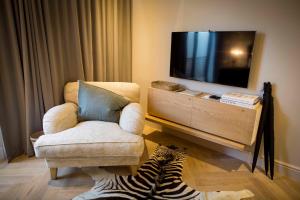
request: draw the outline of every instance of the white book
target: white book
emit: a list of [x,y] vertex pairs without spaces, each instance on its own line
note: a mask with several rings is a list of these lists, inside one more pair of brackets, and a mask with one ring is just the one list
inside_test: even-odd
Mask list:
[[254,105],[242,103],[235,101],[224,99],[220,99],[220,102],[223,103],[233,105],[247,108],[252,109],[256,109],[259,104],[260,103],[252,104]]
[[221,97],[221,99],[226,100],[232,101],[244,104],[252,105],[256,104],[259,100],[259,98],[254,101],[246,101],[238,99],[223,97]]
[[237,93],[231,92],[233,93],[227,93],[222,95],[221,98],[221,99],[234,101],[238,102],[252,105],[258,102],[259,100],[259,96],[257,95],[251,95],[247,94]]

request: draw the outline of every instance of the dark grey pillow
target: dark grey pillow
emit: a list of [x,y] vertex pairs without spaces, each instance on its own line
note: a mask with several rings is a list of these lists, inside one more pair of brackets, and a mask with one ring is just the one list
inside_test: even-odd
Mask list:
[[78,121],[96,120],[119,123],[120,114],[121,110],[130,102],[122,96],[108,90],[98,87],[84,83],[83,81],[79,81],[78,102]]

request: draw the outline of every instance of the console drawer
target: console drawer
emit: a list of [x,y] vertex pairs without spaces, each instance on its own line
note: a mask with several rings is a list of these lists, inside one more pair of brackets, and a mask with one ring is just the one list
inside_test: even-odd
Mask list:
[[148,113],[151,115],[174,122],[178,123],[183,125],[190,126],[191,120],[192,101],[192,97],[178,93],[175,92],[158,89],[153,88],[149,88],[148,92]]
[[238,142],[249,145],[251,144],[255,121],[256,119],[256,110],[221,103],[217,101],[198,98],[192,98],[192,112],[191,127],[197,129]]

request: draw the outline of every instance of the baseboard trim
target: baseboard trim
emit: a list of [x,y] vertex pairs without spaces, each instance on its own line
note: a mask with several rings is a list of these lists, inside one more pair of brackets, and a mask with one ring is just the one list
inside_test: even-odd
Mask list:
[[[249,152],[236,150],[211,142],[203,140],[204,139],[197,138],[197,140],[192,140],[192,142],[195,142],[200,145],[212,150],[217,151],[224,154],[240,160],[244,162],[245,162],[251,166],[252,164],[252,160],[253,156],[252,155],[253,149],[249,148]],[[300,167],[279,160],[275,160],[274,173],[274,177],[285,176],[291,179],[298,181],[300,181]],[[184,134],[180,133],[176,130],[175,130],[168,128],[163,127],[157,123],[146,121],[146,125],[157,130],[165,132],[176,136],[185,139]],[[262,168],[264,168],[264,163],[263,152],[261,152],[259,157],[257,161],[257,167]]]
[[275,160],[275,171],[280,174],[288,177],[294,180],[299,181],[300,181],[300,167],[284,162],[283,161]]
[[275,160],[275,163],[279,164],[277,165],[282,165],[282,166],[292,170],[299,171],[300,173],[300,167],[281,161],[277,160]]
[[[278,160],[274,160],[274,176],[276,177],[285,176],[291,179],[296,181],[300,181],[300,167],[294,165]],[[264,157],[262,156],[258,157],[257,166],[263,169],[264,167]],[[250,166],[252,163],[252,155],[250,152],[251,156],[251,162],[248,162]],[[236,158],[243,161],[245,161],[244,160],[240,158]]]

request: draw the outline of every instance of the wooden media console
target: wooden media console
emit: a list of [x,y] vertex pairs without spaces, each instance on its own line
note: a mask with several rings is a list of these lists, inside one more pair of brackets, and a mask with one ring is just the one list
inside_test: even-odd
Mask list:
[[148,120],[156,122],[168,127],[173,128],[190,135],[217,143],[223,145],[240,150],[245,150],[246,146],[250,146],[256,141],[256,135],[262,108],[260,104],[254,109],[251,109],[238,106],[221,103],[219,101],[211,99],[204,99],[203,95],[193,96],[183,93],[153,88],[149,88],[148,95],[148,113],[145,115]]

